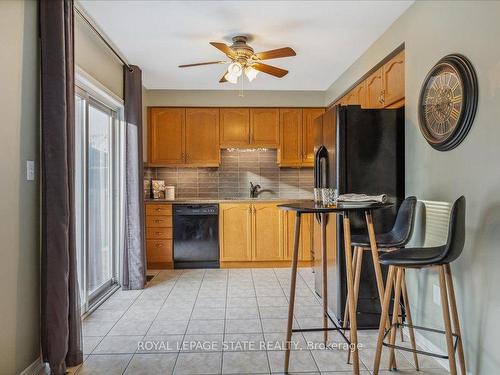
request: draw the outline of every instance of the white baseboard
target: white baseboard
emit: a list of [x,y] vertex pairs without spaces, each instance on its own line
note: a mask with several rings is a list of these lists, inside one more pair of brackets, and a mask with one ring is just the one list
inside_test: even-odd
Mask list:
[[49,374],[46,364],[42,362],[42,361],[41,357],[38,357],[35,361],[20,373],[19,375],[45,375]]

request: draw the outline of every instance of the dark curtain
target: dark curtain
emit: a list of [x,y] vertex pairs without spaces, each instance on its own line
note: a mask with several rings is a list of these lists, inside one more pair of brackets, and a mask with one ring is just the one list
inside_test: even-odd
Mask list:
[[64,374],[67,366],[73,366],[83,362],[80,305],[77,276],[74,225],[74,181],[73,177],[74,139],[74,47],[73,24],[73,0],[39,0],[39,18],[41,53],[41,126],[42,206],[42,248],[41,329],[42,351],[44,361],[49,363],[52,374]]
[[139,67],[133,65],[129,68],[124,65],[124,97],[126,132],[125,149],[125,161],[126,165],[125,172],[125,240],[123,256],[122,288],[126,290],[133,289],[143,289],[146,282],[146,256],[144,244],[144,217],[143,186],[143,162],[142,139],[142,73]]

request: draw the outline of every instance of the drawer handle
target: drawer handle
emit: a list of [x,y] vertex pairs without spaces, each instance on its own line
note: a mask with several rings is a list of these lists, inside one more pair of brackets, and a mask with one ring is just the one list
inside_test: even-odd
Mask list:
[[164,246],[162,245],[164,244],[158,243],[154,245],[156,246],[155,247],[159,248]]
[[154,220],[154,223],[159,223],[163,222],[163,220]]
[[160,208],[157,208],[156,211],[159,212],[163,209]]
[[161,235],[161,232],[155,232],[155,235]]

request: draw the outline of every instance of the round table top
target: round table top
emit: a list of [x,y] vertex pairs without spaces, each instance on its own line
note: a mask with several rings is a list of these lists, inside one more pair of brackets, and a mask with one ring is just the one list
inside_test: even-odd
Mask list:
[[298,213],[340,213],[347,212],[364,211],[392,207],[394,203],[366,202],[339,202],[333,206],[325,206],[318,204],[314,203],[314,201],[307,202],[289,203],[285,204],[279,205],[278,206],[281,210],[294,211]]

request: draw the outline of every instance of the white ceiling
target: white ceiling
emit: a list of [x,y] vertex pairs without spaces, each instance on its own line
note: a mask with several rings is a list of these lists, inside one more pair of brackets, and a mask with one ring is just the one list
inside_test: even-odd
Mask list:
[[232,35],[251,35],[251,44],[256,52],[287,46],[293,47],[298,56],[267,61],[268,63],[290,70],[289,74],[280,80],[262,73],[251,83],[245,83],[246,90],[326,90],[389,26],[414,2],[409,0],[391,1],[154,1],[81,0],[79,3],[118,48],[130,63],[140,66],[143,71],[143,83],[147,89],[182,89],[186,90],[237,89],[240,85],[219,84],[218,81],[225,69],[224,64],[180,69],[177,65],[224,59],[224,55],[207,42],[220,41],[230,44]]

